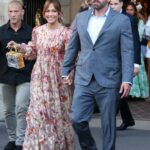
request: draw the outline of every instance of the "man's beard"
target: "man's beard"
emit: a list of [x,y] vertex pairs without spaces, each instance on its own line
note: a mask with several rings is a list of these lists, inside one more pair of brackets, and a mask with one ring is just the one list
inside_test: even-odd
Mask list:
[[96,4],[92,3],[92,7],[97,10],[101,10],[103,8],[108,4],[107,0],[103,2],[102,3],[97,0],[95,0],[93,1],[97,3]]

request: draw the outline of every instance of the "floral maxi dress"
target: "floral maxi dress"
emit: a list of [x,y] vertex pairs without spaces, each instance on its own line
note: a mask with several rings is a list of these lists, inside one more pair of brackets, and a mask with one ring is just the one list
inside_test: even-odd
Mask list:
[[33,69],[31,77],[30,94],[30,103],[29,108],[27,114],[27,126],[23,148],[25,150],[74,150],[74,136],[69,116],[71,91],[70,90],[71,88],[66,85],[63,85],[61,79],[60,71],[65,51],[65,45],[69,38],[70,34],[70,30],[63,26],[52,30],[48,29],[47,24],[41,26],[34,29],[32,35],[32,41],[27,44],[21,44],[21,49],[26,59],[32,59],[36,58],[36,62]]

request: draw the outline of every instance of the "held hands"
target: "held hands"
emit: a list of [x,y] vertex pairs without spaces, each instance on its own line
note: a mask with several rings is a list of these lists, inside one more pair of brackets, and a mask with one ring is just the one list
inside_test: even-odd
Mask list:
[[20,44],[17,43],[13,41],[11,41],[7,44],[7,48],[10,49],[20,49]]
[[138,67],[134,67],[134,77],[138,74],[139,68]]
[[69,74],[68,76],[62,77],[62,81],[64,85],[65,84],[71,85],[72,84],[72,80]]
[[129,92],[130,92],[131,86],[129,83],[122,83],[121,86],[119,93],[121,94],[121,99],[128,96]]

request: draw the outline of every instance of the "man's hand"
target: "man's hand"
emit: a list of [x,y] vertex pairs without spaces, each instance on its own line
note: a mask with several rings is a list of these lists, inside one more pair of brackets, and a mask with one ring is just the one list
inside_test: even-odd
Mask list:
[[71,85],[72,84],[72,80],[69,75],[68,76],[62,77],[62,82],[65,84]]
[[139,68],[138,67],[134,67],[134,77],[138,74]]
[[121,98],[127,97],[130,91],[131,87],[132,86],[128,83],[122,83],[121,86],[119,93],[121,94]]

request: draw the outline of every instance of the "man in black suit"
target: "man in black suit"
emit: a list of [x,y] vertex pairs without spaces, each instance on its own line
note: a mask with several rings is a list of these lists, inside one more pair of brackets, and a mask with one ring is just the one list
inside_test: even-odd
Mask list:
[[[110,4],[114,11],[115,10],[119,12],[129,16],[131,23],[132,31],[134,42],[134,49],[135,53],[134,51],[135,56],[134,69],[134,75],[136,76],[138,73],[138,69],[141,62],[140,61],[140,52],[141,54],[140,43],[138,29],[137,23],[138,23],[136,18],[132,16],[129,15],[122,10],[123,4],[123,0],[111,0],[110,3]],[[121,114],[122,120],[123,122],[122,123],[118,128],[117,126],[117,130],[123,130],[127,129],[127,127],[136,125],[135,124],[135,123],[130,110],[129,107],[127,100],[127,98],[122,98],[124,99],[120,99],[119,104],[119,106],[117,112],[118,113],[119,109]]]

